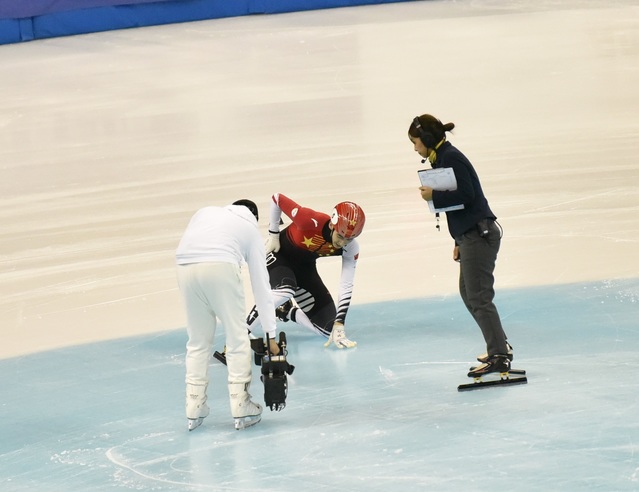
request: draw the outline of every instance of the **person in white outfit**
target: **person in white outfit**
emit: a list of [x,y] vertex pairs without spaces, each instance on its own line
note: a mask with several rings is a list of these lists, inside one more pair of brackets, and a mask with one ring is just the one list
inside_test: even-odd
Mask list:
[[245,313],[246,309],[241,267],[244,262],[248,265],[252,289],[256,304],[262,314],[262,330],[269,335],[271,353],[277,355],[281,349],[275,341],[276,329],[275,311],[272,298],[262,239],[257,226],[258,210],[254,202],[244,199],[223,207],[210,206],[198,210],[191,219],[181,239],[176,252],[177,278],[187,317],[186,374],[186,417],[189,431],[199,427],[210,411],[207,403],[208,369],[218,318],[224,327],[228,376],[228,385],[231,411],[236,429],[243,429],[261,421],[262,406],[252,401],[248,392],[252,377],[252,355]]

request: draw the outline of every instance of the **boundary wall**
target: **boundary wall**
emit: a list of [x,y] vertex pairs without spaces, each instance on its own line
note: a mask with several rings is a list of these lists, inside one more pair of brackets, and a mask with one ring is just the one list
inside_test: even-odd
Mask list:
[[61,36],[65,36],[120,29],[256,14],[271,14],[298,11],[399,2],[411,0],[0,0],[0,44],[14,43]]

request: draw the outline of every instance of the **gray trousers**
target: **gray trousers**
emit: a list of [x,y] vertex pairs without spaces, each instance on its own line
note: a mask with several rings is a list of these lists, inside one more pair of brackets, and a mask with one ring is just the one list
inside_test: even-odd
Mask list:
[[492,220],[489,224],[489,234],[482,238],[475,228],[455,239],[459,246],[460,264],[459,291],[464,304],[480,328],[486,343],[488,356],[507,353],[506,336],[496,307],[493,302],[494,296],[494,274],[495,264],[500,245],[500,230]]

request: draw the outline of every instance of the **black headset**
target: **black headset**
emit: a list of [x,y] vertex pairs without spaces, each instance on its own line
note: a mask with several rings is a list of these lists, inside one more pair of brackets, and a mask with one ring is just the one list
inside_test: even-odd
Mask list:
[[418,132],[419,133],[419,137],[422,142],[427,148],[434,149],[438,142],[435,137],[431,132],[425,130],[422,126],[418,116],[416,116],[413,121],[413,125]]

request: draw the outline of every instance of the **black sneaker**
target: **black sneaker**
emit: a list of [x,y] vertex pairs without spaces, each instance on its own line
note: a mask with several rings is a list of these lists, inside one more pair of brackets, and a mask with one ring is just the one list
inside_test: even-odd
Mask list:
[[486,362],[468,372],[468,377],[472,377],[477,378],[489,373],[507,373],[510,369],[510,361],[507,355],[493,355]]
[[[509,361],[512,361],[514,357],[513,356],[513,348],[507,341],[506,345],[508,350],[507,355]],[[484,353],[476,358],[478,362],[485,363],[489,360],[489,357],[487,353]]]
[[291,310],[293,306],[291,298],[284,303],[276,308],[275,311],[276,317],[280,320],[284,322],[290,321],[288,315]]

